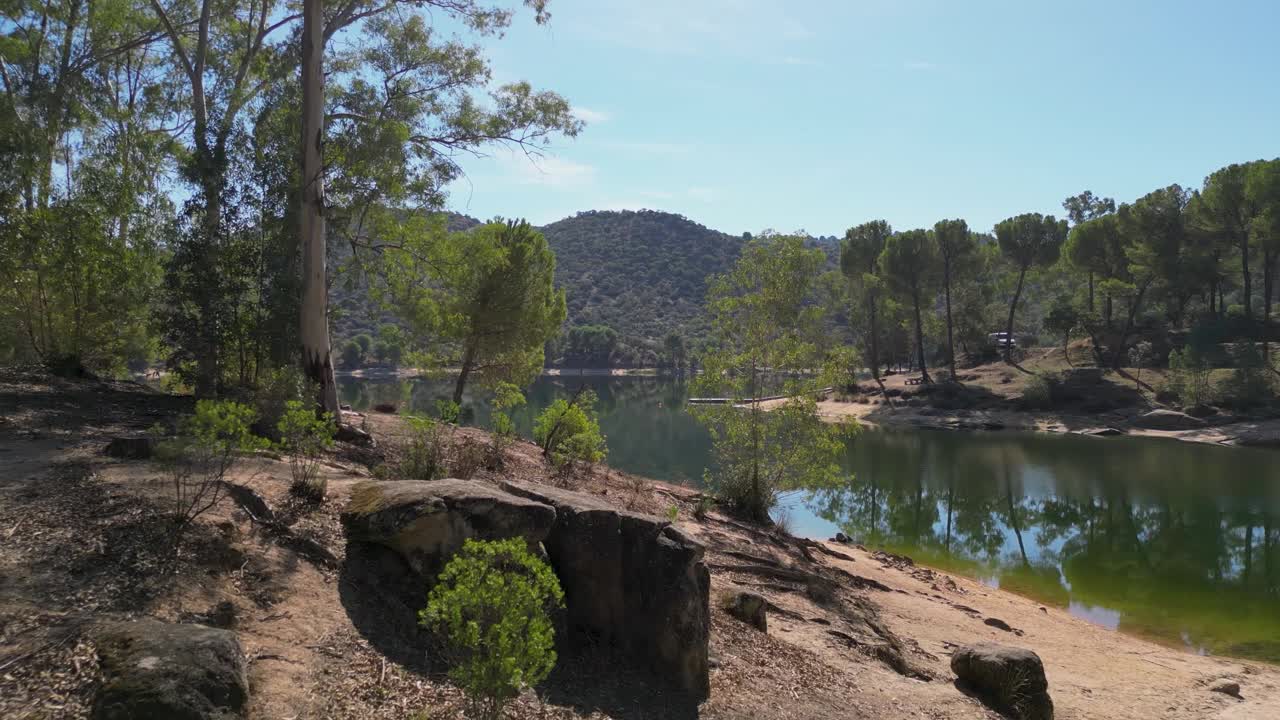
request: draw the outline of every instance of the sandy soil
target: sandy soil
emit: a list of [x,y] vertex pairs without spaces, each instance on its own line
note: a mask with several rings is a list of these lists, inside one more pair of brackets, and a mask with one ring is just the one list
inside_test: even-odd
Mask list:
[[[325,467],[330,496],[320,507],[300,505],[288,496],[288,459],[263,454],[245,461],[231,479],[238,493],[196,523],[175,565],[161,562],[158,470],[150,463],[106,459],[99,450],[111,435],[136,432],[185,410],[190,402],[129,387],[0,374],[0,685],[0,716],[7,718],[85,718],[98,676],[90,628],[102,619],[152,615],[168,620],[209,623],[228,614],[250,660],[253,718],[460,718],[461,696],[433,662],[413,622],[418,590],[376,576],[376,560],[345,544],[337,518],[352,485],[368,475],[367,454],[341,447]],[[698,707],[662,691],[602,649],[564,657],[540,695],[519,698],[510,716],[517,718],[996,718],[995,714],[954,686],[947,655],[958,645],[986,639],[1033,648],[1043,657],[1059,718],[1272,718],[1280,704],[1280,667],[1195,655],[1112,632],[1014,595],[855,547],[797,539],[745,524],[716,511],[696,518],[699,492],[596,467],[561,476],[548,472],[535,447],[521,442],[509,452],[504,476],[568,485],[630,509],[663,515],[674,505],[681,525],[704,541],[712,574],[712,697]],[[770,602],[769,631],[762,634],[720,611],[717,597],[734,586],[761,592]],[[396,417],[370,415],[366,423],[392,455],[406,430]],[[1241,684],[1241,700],[1208,690],[1209,684],[1227,677]],[[458,441],[482,442],[485,434],[462,429]],[[1008,623],[1009,632],[984,623],[989,617]],[[481,471],[479,482],[498,478]]]

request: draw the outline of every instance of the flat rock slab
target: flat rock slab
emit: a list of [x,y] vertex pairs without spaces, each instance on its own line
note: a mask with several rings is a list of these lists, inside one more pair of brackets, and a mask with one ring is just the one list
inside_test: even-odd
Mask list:
[[1180,430],[1189,430],[1203,428],[1207,425],[1205,421],[1187,414],[1167,409],[1157,409],[1134,418],[1130,423],[1136,427],[1146,429],[1175,431]]
[[980,643],[959,648],[952,654],[951,667],[959,679],[997,710],[1023,720],[1053,720],[1053,704],[1049,694],[1042,661],[1036,653],[1027,649],[990,643]]
[[136,720],[156,718],[179,720],[230,720],[244,717],[249,691],[244,655],[234,633],[201,625],[165,623],[151,618],[136,621],[115,623],[99,627],[95,638],[104,676],[93,706],[93,720]]
[[372,481],[359,483],[352,490],[350,503],[341,518],[349,538],[386,545],[400,553],[413,568],[433,579],[467,538],[502,539],[520,536],[534,547],[546,538],[556,517],[555,509],[546,504],[510,494],[490,485],[477,482],[447,479],[436,481]]

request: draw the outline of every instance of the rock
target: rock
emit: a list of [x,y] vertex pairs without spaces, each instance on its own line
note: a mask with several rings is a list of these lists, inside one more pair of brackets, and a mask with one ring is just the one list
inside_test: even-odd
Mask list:
[[372,409],[376,412],[388,414],[395,414],[398,410],[396,403],[379,403],[374,405]]
[[981,424],[983,430],[990,431],[999,431],[1004,430],[1006,426],[1002,423],[994,421],[986,421]]
[[416,571],[433,580],[447,561],[468,538],[499,539],[521,536],[534,548],[545,539],[556,516],[555,510],[546,504],[515,496],[483,483],[458,480],[433,481],[366,481],[352,488],[350,503],[342,515],[342,522],[350,539],[385,545],[397,551]]
[[616,509],[591,495],[540,485],[503,482],[504,490],[555,507],[555,521],[545,542],[546,552],[565,592],[569,625],[617,645],[620,649],[645,661],[654,674],[699,699],[709,695],[708,646],[710,625],[709,598],[710,580],[702,545],[663,519]]
[[1131,420],[1131,424],[1136,427],[1147,429],[1162,430],[1186,430],[1204,428],[1205,421],[1184,413],[1166,409],[1156,409]]
[[1113,427],[1101,427],[1099,428],[1092,428],[1079,431],[1079,434],[1096,437],[1107,437],[1125,435],[1124,431]]
[[960,647],[953,653],[950,664],[957,677],[997,710],[1027,720],[1052,720],[1053,708],[1041,658],[1031,650],[988,643]]
[[1161,390],[1156,392],[1155,397],[1156,402],[1167,405],[1178,402],[1179,396],[1177,393],[1170,390]]
[[245,660],[235,633],[198,625],[177,625],[150,619],[113,623],[97,631],[96,644],[103,671],[103,681],[97,692],[92,711],[93,720],[135,720],[143,718],[173,718],[177,720],[227,720],[244,717],[249,691]]
[[1013,628],[1006,622],[998,618],[991,617],[984,620],[984,624],[1007,632],[1012,632]]
[[1240,692],[1240,686],[1237,682],[1226,680],[1219,680],[1209,687],[1210,691],[1224,694],[1239,698],[1241,697]]
[[1194,418],[1206,418],[1218,414],[1218,410],[1211,406],[1204,404],[1199,404],[1186,409],[1186,414]]
[[724,593],[720,600],[723,609],[729,614],[751,625],[762,632],[767,632],[767,602],[764,597],[756,593],[738,589],[734,589]]
[[364,447],[375,447],[376,443],[373,437],[367,432],[348,423],[339,423],[334,438],[341,442],[345,442]]
[[112,439],[104,449],[104,454],[110,457],[125,459],[148,459],[152,457],[155,445],[154,438],[143,436],[141,437],[117,437]]
[[843,544],[847,544],[851,542],[850,538],[842,532],[837,532],[834,538],[834,541]]

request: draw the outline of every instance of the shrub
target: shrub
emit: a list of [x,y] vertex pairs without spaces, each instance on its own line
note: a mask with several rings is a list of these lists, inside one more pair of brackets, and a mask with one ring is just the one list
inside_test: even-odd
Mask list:
[[336,428],[330,412],[317,417],[316,411],[303,401],[289,400],[286,405],[285,411],[277,426],[283,448],[290,454],[292,480],[291,491],[299,496],[313,500],[322,500],[326,493],[327,483],[319,477],[320,460],[323,451],[331,447]]
[[1274,393],[1270,376],[1264,365],[1264,359],[1256,346],[1250,342],[1240,342],[1235,345],[1232,354],[1234,368],[1230,376],[1224,380],[1220,388],[1220,393],[1223,399],[1234,407],[1245,408],[1268,402]]
[[710,495],[703,494],[698,500],[693,513],[695,518],[700,521],[704,521],[708,514],[714,507],[714,498]]
[[1024,385],[1021,402],[1024,408],[1044,410],[1052,408],[1054,399],[1054,383],[1050,378],[1040,375],[1035,375]]
[[285,415],[289,401],[301,401],[313,395],[311,385],[300,369],[292,365],[268,370],[260,380],[252,396],[258,416],[254,431],[278,441],[278,424]]
[[445,566],[429,596],[427,608],[420,612],[420,623],[440,636],[453,664],[449,676],[465,691],[476,716],[490,720],[498,719],[506,702],[545,679],[555,665],[554,631],[549,611],[563,606],[563,593],[556,577],[545,563],[529,553],[522,537],[499,541],[467,540],[461,551]]
[[562,398],[555,401],[536,418],[534,425],[534,438],[543,447],[543,454],[559,466],[567,466],[575,461],[598,462],[605,457],[607,450],[594,412],[595,394],[589,390],[580,390],[573,398],[567,401]]
[[464,439],[463,441],[454,444],[450,466],[450,477],[462,479],[471,479],[479,469],[486,467],[491,450],[489,445],[477,441]]
[[486,466],[493,470],[501,469],[506,451],[514,442],[516,435],[515,425],[510,415],[510,410],[527,402],[522,391],[514,384],[502,382],[495,389],[495,397],[493,403],[493,413],[491,418],[492,440]]
[[194,414],[179,421],[177,437],[157,444],[156,456],[165,474],[165,483],[170,491],[173,526],[170,539],[172,553],[177,553],[184,533],[194,520],[217,505],[225,494],[224,478],[237,461],[241,452],[267,447],[268,442],[252,434],[250,427],[257,415],[252,407],[237,402],[202,400],[197,402]]
[[666,514],[667,518],[670,522],[674,523],[678,521],[680,509],[678,505],[674,503],[667,507]]
[[411,437],[405,449],[405,453],[400,463],[400,474],[408,479],[429,480],[439,479],[444,476],[447,444],[446,433],[443,423],[428,417],[409,417],[405,419],[410,427]]
[[1210,374],[1211,368],[1204,353],[1194,345],[1189,344],[1182,349],[1171,352],[1169,356],[1169,373],[1166,387],[1185,402],[1193,406],[1208,403],[1211,398]]
[[349,368],[360,367],[363,357],[363,352],[360,345],[354,341],[349,341],[342,346],[341,358],[343,366]]

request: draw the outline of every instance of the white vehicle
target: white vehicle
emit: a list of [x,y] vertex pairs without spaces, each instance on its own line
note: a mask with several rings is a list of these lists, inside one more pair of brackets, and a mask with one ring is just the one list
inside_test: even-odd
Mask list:
[[1012,348],[1017,347],[1016,339],[1008,333],[1004,332],[989,333],[988,338],[993,344],[1002,349],[1007,347]]

